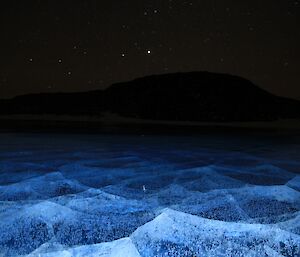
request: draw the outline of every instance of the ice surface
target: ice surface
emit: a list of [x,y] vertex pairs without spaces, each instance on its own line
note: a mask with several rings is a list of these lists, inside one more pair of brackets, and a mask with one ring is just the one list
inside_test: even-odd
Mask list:
[[283,148],[283,141],[277,144],[269,141],[257,142],[245,139],[239,140],[205,136],[193,137],[164,137],[61,135],[15,134],[0,134],[0,256],[148,256],[299,256],[300,216],[300,184],[299,180],[300,156],[300,139],[294,139]]

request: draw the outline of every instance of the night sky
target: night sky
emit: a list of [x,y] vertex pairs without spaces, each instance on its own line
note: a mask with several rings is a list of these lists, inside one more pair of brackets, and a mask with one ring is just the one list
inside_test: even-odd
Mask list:
[[20,1],[10,0],[0,4],[0,27],[1,31],[0,48],[1,53],[0,66],[0,97],[10,97],[21,94],[28,93],[67,91],[83,91],[104,88],[113,83],[153,74],[201,70],[234,74],[247,78],[264,88],[276,94],[300,99],[300,0],[200,0],[196,1],[172,0],[98,0],[84,1],[86,0],[58,1],[51,0]]

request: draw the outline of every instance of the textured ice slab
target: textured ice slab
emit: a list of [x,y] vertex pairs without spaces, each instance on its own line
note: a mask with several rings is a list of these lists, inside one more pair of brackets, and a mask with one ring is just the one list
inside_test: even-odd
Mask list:
[[76,193],[86,190],[88,187],[81,184],[74,180],[70,180],[63,177],[61,173],[57,172],[53,172],[55,173],[50,173],[43,176],[40,176],[26,180],[13,184],[5,186],[0,186],[0,200],[5,201],[29,200],[46,199],[57,196],[62,195]]
[[25,254],[29,253],[53,238],[54,234],[53,224],[58,224],[64,220],[73,220],[77,213],[65,207],[46,201],[40,203],[23,205],[17,210],[14,208],[8,210],[1,213],[0,218],[1,235],[0,240],[0,256],[14,256],[18,254]]
[[227,170],[224,174],[228,176],[236,179],[245,183],[256,185],[266,185],[264,186],[273,185],[283,185],[295,176],[296,175],[292,173],[282,169],[274,165],[268,164],[260,164],[254,167],[241,167],[238,169]]
[[288,220],[280,223],[278,223],[278,226],[283,229],[297,234],[300,235],[300,212],[296,212],[295,215]]
[[77,195],[68,195],[50,199],[47,201],[29,203],[21,205],[4,206],[8,208],[0,214],[1,235],[0,242],[0,252],[6,256],[13,256],[16,254],[24,254],[29,253],[41,245],[50,240],[54,240],[59,243],[68,246],[100,243],[101,242],[110,241],[128,236],[138,227],[153,219],[156,215],[151,210],[151,205],[148,205],[144,202],[133,200],[127,200],[123,198],[105,193],[100,190],[92,189]]
[[[193,179],[187,182],[183,183],[184,187],[192,191],[208,192],[208,191],[216,189],[236,188],[241,187],[245,184],[244,183],[240,181],[227,176],[222,175],[217,172],[216,171],[214,166],[209,166],[209,167],[194,169],[194,172],[197,172],[197,176]],[[181,173],[186,174],[187,171],[184,171]],[[178,176],[179,178],[180,180],[180,176]]]
[[229,221],[245,221],[251,219],[246,213],[239,205],[235,198],[225,190],[215,190],[208,193],[193,193],[188,197],[183,200],[180,204],[173,205],[172,208],[181,211],[191,214],[197,215],[202,217],[216,220]]
[[[130,238],[125,238],[116,241],[105,243],[86,246],[82,246],[71,248],[67,248],[65,249],[61,246],[48,246],[42,247],[32,253],[27,257],[74,257],[72,256],[81,257],[87,257],[85,256],[94,257],[141,257],[135,246],[132,242]],[[54,249],[57,248],[57,250]]]
[[300,252],[300,238],[299,236],[271,226],[255,224],[234,223],[210,220],[168,209],[152,221],[137,229],[131,237],[141,255],[145,257],[152,256],[271,256],[277,256],[281,254],[285,256],[299,256]]
[[289,181],[287,182],[287,186],[288,186],[300,192],[300,176],[297,176],[295,177]]
[[269,224],[274,223],[281,222],[288,219],[292,217],[292,214],[300,210],[300,196],[299,192],[288,187],[283,185],[284,186],[247,186],[238,190],[227,190],[234,198],[237,202],[239,206],[252,220],[252,222],[259,223]]

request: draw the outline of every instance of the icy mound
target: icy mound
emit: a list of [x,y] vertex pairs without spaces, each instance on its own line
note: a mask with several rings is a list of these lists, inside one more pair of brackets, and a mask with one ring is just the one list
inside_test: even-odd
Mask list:
[[143,199],[147,198],[152,195],[154,195],[158,193],[165,188],[167,188],[173,184],[174,174],[172,174],[172,171],[162,171],[160,172],[154,172],[155,175],[151,174],[151,172],[147,173],[141,172],[140,171],[136,172],[135,177],[129,178],[119,182],[119,184],[115,185],[110,185],[103,188],[103,190],[111,194],[117,195],[128,198],[135,199]]
[[248,186],[235,190],[228,190],[228,192],[236,201],[238,205],[252,220],[252,222],[259,223],[266,223],[268,224],[275,223],[289,219],[292,214],[300,210],[300,193],[286,186]]
[[[152,197],[153,199],[157,194],[160,199],[162,205],[172,203],[178,196],[177,191],[170,188],[178,186],[187,191],[192,191],[207,192],[214,189],[235,188],[241,187],[245,185],[243,182],[219,174],[210,166],[183,170],[181,169],[177,170],[170,166],[168,167],[162,167],[162,170],[147,173],[139,171],[137,172],[135,177],[130,178],[120,181],[118,185],[110,185],[102,189],[109,193],[122,196],[127,198],[140,199]],[[164,198],[162,195],[163,190],[168,190],[169,195],[167,198],[166,192]]]
[[293,174],[273,165],[267,164],[262,164],[257,166],[249,168],[245,168],[241,169],[242,168],[235,169],[230,172],[225,172],[225,175],[230,177],[244,182],[249,184],[260,185],[283,185],[292,178],[294,177],[294,174]]
[[43,175],[45,172],[49,172],[54,171],[48,167],[49,166],[43,164],[26,161],[20,161],[20,160],[16,158],[15,160],[0,158],[0,186],[19,182],[34,177]]
[[53,238],[55,233],[52,226],[65,220],[73,220],[78,214],[66,208],[50,202],[44,202],[32,205],[25,205],[17,211],[8,209],[6,212],[2,212],[0,216],[1,237],[0,240],[0,256],[12,256],[29,253],[48,241]]
[[[213,190],[206,193],[185,191],[178,186],[171,190],[172,186],[168,191],[170,199],[177,199],[177,202],[171,200],[171,208],[188,213],[211,219],[225,221],[246,221],[252,223],[275,223],[284,221],[294,217],[292,214],[300,210],[300,193],[286,186],[271,186],[267,187],[263,186],[248,186],[232,189],[223,189]],[[168,195],[162,193],[166,190],[157,195],[157,196],[161,203],[161,198],[167,203]],[[180,192],[181,198],[176,195],[176,191]]]
[[183,200],[195,194],[195,193],[189,191],[183,187],[177,184],[172,184],[169,186],[164,188],[155,194],[151,195],[146,198],[153,201],[157,201],[157,203],[161,206],[168,206],[176,204],[180,204],[184,201]]
[[300,176],[295,176],[294,178],[289,181],[288,181],[286,185],[300,192]]
[[[219,167],[212,165],[206,165],[208,166],[203,166],[184,169],[181,168],[163,172],[164,176],[169,176],[173,179],[168,179],[169,183],[172,182],[182,186],[189,190],[194,191],[206,192],[212,190],[216,189],[233,188],[237,188],[243,186],[245,183],[219,173],[217,169]],[[161,174],[158,175],[162,176]]]
[[245,199],[245,197],[266,197],[274,199],[278,201],[286,201],[292,203],[300,203],[300,192],[298,192],[284,185],[280,186],[274,185],[276,186],[253,186],[249,185],[251,186],[246,186],[237,190],[235,189],[228,190],[229,193],[233,195],[237,198],[241,200]]
[[0,255],[11,256],[29,253],[50,240],[68,246],[91,244],[110,241],[129,236],[136,228],[146,223],[154,218],[153,206],[144,202],[129,200],[116,196],[108,194],[96,189],[92,189],[75,195],[70,195],[62,196],[38,203],[17,204],[5,204],[0,215],[1,238],[0,239]]
[[167,209],[154,220],[137,229],[131,237],[137,248],[141,256],[147,257],[154,256],[250,256],[279,256],[280,254],[286,256],[300,256],[300,237],[296,235],[271,226],[254,224],[231,223],[211,220]]
[[208,193],[194,193],[189,197],[183,200],[180,204],[171,206],[173,207],[171,208],[191,214],[200,216],[206,218],[217,220],[228,221],[245,221],[249,219],[249,217],[239,206],[235,199],[225,190],[215,190]]
[[295,213],[295,217],[289,220],[278,224],[279,227],[283,229],[294,233],[300,235],[300,212],[296,212],[298,213]]
[[84,162],[80,161],[82,162],[78,162],[62,165],[64,166],[59,167],[59,171],[63,174],[68,178],[74,179],[87,186],[97,188],[103,187],[109,185],[118,184],[122,181],[132,177],[136,175],[133,169],[127,168],[117,169],[119,168],[106,168],[98,167],[98,165],[95,165],[95,161]]
[[[91,189],[76,196],[67,196],[58,198],[52,200],[70,209],[83,214],[74,221],[67,220],[60,224],[57,224],[56,229],[57,233],[55,237],[59,237],[60,241],[65,244],[71,245],[89,243],[89,244],[113,240],[128,236],[138,227],[146,223],[155,217],[155,213],[154,211],[156,207],[152,202],[131,200],[105,193],[100,190]],[[81,229],[80,235],[72,239],[67,233],[75,234]]]
[[42,199],[46,199],[57,196],[68,194],[72,194],[80,192],[89,188],[83,185],[82,185],[76,181],[67,179],[63,177],[61,173],[56,172],[33,178],[17,183],[5,186],[0,186],[0,201],[13,201],[31,199],[29,200]]
[[[125,238],[113,242],[84,246],[63,249],[62,245],[51,248],[54,246],[47,247],[47,251],[42,247],[27,256],[28,257],[70,257],[74,256],[81,257],[87,257],[85,256],[94,257],[140,257],[140,255],[137,250],[135,246],[132,242],[130,238]],[[59,248],[56,251],[55,248]]]
[[199,179],[183,184],[185,188],[189,189],[188,190],[204,192],[208,192],[208,191],[216,189],[233,188],[241,187],[245,184],[241,182],[232,178],[224,176],[217,174],[213,174],[209,175],[204,175],[199,178]]
[[26,161],[20,161],[20,159],[16,158],[15,158],[11,160],[11,158],[6,159],[2,158],[4,159],[0,159],[0,172],[3,173],[15,173],[22,172],[26,173],[30,172],[39,171],[42,169],[46,168],[45,165],[38,163]]
[[119,214],[124,214],[138,212],[142,213],[148,211],[154,206],[150,206],[147,201],[128,200],[122,197],[117,196],[106,193],[100,190],[94,189],[89,189],[89,190],[75,196],[70,196],[62,197],[52,200],[67,207],[73,210],[96,215],[100,215],[112,213]]

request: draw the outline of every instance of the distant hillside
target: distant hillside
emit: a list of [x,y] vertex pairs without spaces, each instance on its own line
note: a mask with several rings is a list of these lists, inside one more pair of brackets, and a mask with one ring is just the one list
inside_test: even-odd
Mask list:
[[0,100],[0,114],[4,115],[13,114],[46,114],[69,115],[87,115],[100,116],[106,112],[116,113],[122,116],[142,119],[184,121],[226,122],[239,121],[268,121],[282,119],[300,118],[300,101],[293,100],[276,96],[263,90],[249,81],[236,76],[203,72],[191,72],[149,76],[131,81],[112,85],[108,89],[81,93],[34,94],[19,96],[9,100]]

